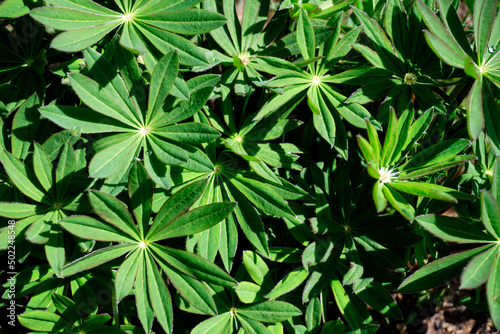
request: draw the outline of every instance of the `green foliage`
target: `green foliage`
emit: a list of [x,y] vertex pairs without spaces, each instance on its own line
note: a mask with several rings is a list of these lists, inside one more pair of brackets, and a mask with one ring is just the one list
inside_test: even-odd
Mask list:
[[7,0],[0,4],[0,214],[6,223],[0,227],[0,248],[7,262],[1,308],[15,307],[15,317],[8,326],[21,326],[18,332],[119,333],[375,333],[385,318],[392,323],[406,318],[391,293],[417,293],[440,286],[460,275],[461,289],[476,289],[476,299],[463,299],[463,304],[477,311],[488,311],[494,325],[500,329],[500,73],[500,17],[497,0],[466,1],[468,12],[457,14],[458,1],[344,0],[286,0],[281,2],[248,0],[66,0],[30,1]]

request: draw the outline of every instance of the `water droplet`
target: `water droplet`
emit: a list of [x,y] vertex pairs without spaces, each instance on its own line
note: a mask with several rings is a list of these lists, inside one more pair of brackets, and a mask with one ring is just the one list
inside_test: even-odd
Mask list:
[[151,151],[152,150],[146,152],[147,155],[151,155],[154,153]]
[[411,73],[406,73],[404,79],[404,83],[408,85],[412,85],[416,83],[417,81],[417,76],[415,74]]
[[490,53],[494,53],[495,51],[495,47],[491,46],[489,46],[488,50]]

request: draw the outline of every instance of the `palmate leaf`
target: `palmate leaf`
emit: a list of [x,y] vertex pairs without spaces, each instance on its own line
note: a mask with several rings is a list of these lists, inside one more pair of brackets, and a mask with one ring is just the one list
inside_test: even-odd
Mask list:
[[76,1],[51,1],[52,6],[37,8],[30,12],[32,18],[54,29],[65,31],[52,40],[52,47],[67,52],[81,51],[96,43],[119,26],[120,44],[140,52],[154,51],[156,50],[148,50],[146,45],[152,45],[161,52],[166,53],[175,49],[180,50],[180,59],[183,64],[190,65],[204,65],[208,63],[204,55],[191,42],[172,33],[176,33],[192,35],[208,32],[225,24],[227,18],[217,13],[199,9],[188,9],[199,1],[192,2],[184,1],[174,7],[170,1],[143,1],[138,3],[131,8],[120,7],[120,11],[114,11],[88,0],[80,0]]
[[[126,181],[126,176],[138,156],[142,155],[148,172],[157,184],[166,188],[171,187],[171,181],[166,172],[165,164],[184,164],[188,162],[189,152],[195,149],[191,145],[210,141],[219,137],[219,132],[208,125],[194,122],[178,123],[195,114],[207,101],[218,79],[217,75],[206,75],[197,77],[187,82],[185,88],[189,90],[190,100],[166,98],[178,80],[179,58],[177,51],[170,51],[158,60],[153,68],[147,104],[140,102],[135,92],[143,88],[143,83],[137,77],[141,75],[138,67],[132,72],[124,69],[120,72],[106,57],[90,49],[84,52],[93,79],[78,73],[70,76],[70,83],[81,100],[93,110],[78,107],[50,105],[39,109],[42,114],[57,124],[65,128],[79,127],[83,133],[101,133],[114,132],[118,134],[103,137],[94,144],[96,151],[89,165],[90,176],[96,178],[107,178],[110,189],[106,186],[102,189],[111,192],[119,192]],[[128,61],[130,65],[137,61],[118,45],[112,45],[107,48],[120,51],[115,54],[132,57]],[[134,80],[139,81],[136,86],[130,82]]]
[[152,225],[149,224],[153,198],[153,185],[143,165],[137,162],[132,168],[128,184],[131,207],[137,221],[135,221],[124,203],[107,193],[91,190],[89,197],[95,212],[102,220],[84,216],[73,216],[60,220],[59,224],[69,232],[81,238],[118,243],[95,251],[64,266],[62,274],[68,276],[93,268],[120,257],[126,255],[116,274],[114,286],[118,302],[127,296],[134,287],[138,316],[145,331],[149,332],[155,316],[165,332],[171,333],[173,325],[173,313],[171,299],[163,277],[158,268],[158,264],[166,275],[171,275],[175,286],[190,303],[200,304],[199,309],[216,315],[216,306],[202,281],[217,285],[231,287],[237,284],[233,278],[215,264],[195,254],[155,243],[163,239],[185,236],[202,231],[218,223],[231,213],[236,203],[214,203],[188,211],[206,187],[206,180],[195,182],[182,189],[166,201],[156,216]]

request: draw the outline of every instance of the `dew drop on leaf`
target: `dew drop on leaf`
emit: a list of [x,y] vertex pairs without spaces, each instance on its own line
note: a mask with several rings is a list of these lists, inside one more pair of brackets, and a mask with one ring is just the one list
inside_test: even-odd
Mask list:
[[490,53],[494,53],[495,51],[495,47],[493,46],[489,46],[488,50]]
[[150,150],[151,151],[147,151],[146,154],[148,155],[152,155],[153,152]]

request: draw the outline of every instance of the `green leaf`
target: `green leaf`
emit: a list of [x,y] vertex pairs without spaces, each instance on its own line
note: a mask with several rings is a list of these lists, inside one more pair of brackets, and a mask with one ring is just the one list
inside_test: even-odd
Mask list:
[[426,215],[417,217],[416,219],[419,224],[426,229],[437,236],[445,240],[453,242],[466,243],[477,243],[492,242],[496,240],[476,227],[459,219],[451,217],[439,215]]
[[492,194],[484,190],[481,193],[481,215],[482,221],[484,225],[490,234],[492,234],[495,238],[500,239],[500,207],[498,201],[494,198]]
[[484,121],[483,98],[483,85],[482,80],[476,80],[470,92],[468,100],[467,119],[467,123],[470,136],[473,140],[477,139],[480,133],[483,129],[485,120]]
[[146,238],[147,239],[155,235],[159,231],[183,214],[194,204],[203,193],[207,185],[207,180],[203,179],[192,183],[182,188],[169,198],[163,205],[156,216],[154,221],[150,228]]
[[251,282],[244,281],[239,283],[235,291],[240,301],[246,304],[248,304],[264,300],[264,293],[262,290],[261,286]]
[[494,261],[496,256],[498,256],[498,246],[491,248],[484,252],[474,257],[468,264],[465,268],[461,277],[461,282],[460,289],[470,289],[478,287],[487,281],[489,277],[492,270]]
[[377,22],[369,17],[368,15],[357,8],[353,7],[354,12],[362,24],[364,32],[366,33],[369,39],[373,41],[373,45],[377,52],[387,58],[395,65],[401,68],[402,62],[402,56],[397,54],[389,40],[384,32]]
[[[163,163],[169,165],[174,164],[172,165],[187,163],[189,159],[188,152],[177,144],[173,144],[165,140],[164,140],[152,135],[147,136],[147,141],[157,159]],[[150,152],[146,154],[151,154]]]
[[130,242],[137,242],[137,236],[127,234],[113,225],[107,224],[90,217],[82,216],[70,216],[59,221],[60,225],[69,232],[81,238],[85,239],[103,241]]
[[217,334],[221,333],[221,329],[225,327],[230,322],[231,316],[229,312],[227,312],[210,318],[196,325],[191,332],[193,334]]
[[[56,7],[38,7],[40,8],[35,8],[30,12],[30,16],[41,23],[54,29],[63,31],[94,27],[114,22],[118,25],[122,15],[106,16],[68,8]],[[81,36],[86,36],[82,34]]]
[[294,85],[284,91],[283,95],[277,95],[264,105],[254,118],[254,121],[260,120],[270,113],[281,107],[286,103],[293,99],[300,100],[305,97],[307,93],[306,89],[308,89],[310,85],[308,84],[301,85]]
[[96,153],[89,164],[89,173],[91,177],[98,178],[106,178],[111,176],[121,170],[124,165],[132,163],[135,154],[140,143],[140,135],[128,134],[127,138],[122,138],[122,141]]
[[302,268],[303,267],[298,267],[293,270],[277,283],[275,287],[266,295],[266,298],[273,299],[285,294],[291,291],[299,286],[306,279],[308,275],[307,271]]
[[[110,117],[131,127],[135,128],[139,128],[139,122],[130,113],[127,107],[119,104],[110,93],[109,93],[104,89],[95,81],[79,73],[73,73],[68,76],[72,87],[83,102],[92,109],[106,116]],[[75,110],[68,109],[70,112]]]
[[179,36],[158,28],[139,22],[135,26],[154,46],[164,54],[176,50],[179,56],[179,63],[189,66],[203,66],[208,64],[205,54],[197,47],[192,43],[185,39]]
[[334,275],[334,279],[331,280],[330,285],[337,305],[340,311],[350,326],[354,329],[359,329],[359,321],[360,323],[359,315],[355,307],[350,299],[349,295],[344,288],[339,280]]
[[160,128],[154,130],[154,133],[165,138],[191,144],[195,144],[207,142],[217,138],[220,136],[219,132],[212,127],[201,123],[197,123],[191,122],[189,123],[185,123],[173,125],[168,126]]
[[23,163],[13,156],[11,153],[4,151],[3,158],[3,164],[6,171],[13,184],[24,194],[35,201],[44,203],[51,205],[50,201],[47,197],[42,189],[41,185],[38,184],[36,176],[34,172],[26,167]]
[[53,168],[52,163],[43,149],[38,143],[35,143],[34,150],[33,159],[34,171],[43,188],[54,198],[55,193],[53,187],[54,180],[53,179],[52,170]]
[[474,25],[474,39],[476,46],[478,58],[478,64],[483,64],[483,57],[487,54],[488,50],[488,44],[490,37],[490,33],[494,25],[499,23],[497,21],[495,24],[495,16],[497,12],[498,2],[494,0],[479,0],[474,2],[474,13],[473,17]]
[[[297,43],[299,47],[300,51],[302,55],[305,60],[315,57],[315,37],[313,28],[308,16],[304,8],[300,9],[299,17],[297,23]],[[309,65],[310,69],[313,68]]]
[[413,221],[415,217],[415,211],[414,209],[399,192],[391,188],[390,183],[383,185],[382,191],[385,197],[390,204],[404,217],[409,221]]
[[215,302],[205,284],[196,279],[184,274],[172,267],[160,262],[161,267],[168,277],[171,282],[179,292],[183,298],[184,298],[193,306],[205,314],[212,315],[217,315],[217,310]]
[[305,314],[307,329],[310,333],[311,332],[317,331],[321,324],[322,314],[323,312],[321,304],[319,299],[317,298],[313,298],[309,303],[306,310],[306,316]]
[[37,95],[33,94],[22,104],[16,112],[12,122],[12,134],[11,141],[12,141],[11,150],[12,154],[19,159],[24,160],[28,154],[31,144],[35,137],[38,127],[40,117],[37,109],[40,105],[39,99]]
[[493,322],[496,328],[500,328],[500,274],[500,257],[497,253],[496,259],[493,265],[490,276],[488,280],[487,287],[487,291],[486,291],[490,313]]
[[25,5],[23,0],[7,0],[1,3],[0,6],[0,13],[2,13],[0,17],[5,18],[14,18],[22,16],[30,12],[30,8],[29,7]]
[[404,280],[402,284],[399,286],[398,291],[402,293],[410,293],[430,289],[443,284],[447,282],[461,273],[463,268],[469,261],[473,257],[493,246],[491,245],[486,245],[466,251],[450,255],[433,261],[423,267]]
[[53,270],[57,277],[62,277],[62,268],[66,260],[64,242],[63,236],[63,232],[61,228],[57,222],[57,214],[54,214],[50,229],[49,239],[45,245],[45,252],[48,262]]
[[60,331],[65,329],[67,325],[67,321],[60,316],[50,312],[37,310],[36,311],[26,312],[18,316],[18,320],[20,324],[30,329],[38,331]]
[[149,240],[153,242],[169,238],[191,235],[205,230],[217,224],[233,211],[233,210],[237,203],[214,203],[199,207],[191,210],[177,218],[162,229],[151,236]]
[[152,74],[148,100],[147,120],[149,120],[152,114],[158,110],[163,104],[177,77],[179,65],[179,60],[177,52],[171,51],[164,55],[157,63]]
[[145,332],[146,333],[150,333],[154,317],[154,311],[151,305],[151,302],[148,291],[148,284],[146,262],[145,256],[150,256],[145,254],[144,250],[142,250],[140,255],[141,257],[138,262],[139,262],[138,272],[135,285],[135,293],[137,309],[137,314]]
[[55,174],[57,200],[58,202],[63,200],[70,185],[74,175],[76,168],[76,156],[72,146],[67,142],[66,142],[59,158]]
[[251,334],[271,334],[271,332],[261,323],[257,321],[244,316],[240,315],[236,312],[236,318],[239,322],[240,323],[242,328],[246,333]]
[[413,195],[426,197],[438,199],[450,202],[458,202],[453,195],[454,190],[446,187],[434,184],[428,183],[405,181],[395,181],[390,182],[390,187],[399,191]]
[[150,254],[146,255],[147,281],[148,289],[152,307],[156,317],[166,333],[172,333],[173,327],[173,312],[170,294],[167,287],[164,282],[158,269],[152,260]]
[[232,184],[225,184],[226,190],[231,201],[238,203],[235,209],[235,214],[239,224],[246,238],[255,247],[257,251],[265,256],[268,256],[269,252],[265,230],[261,218],[256,210],[244,195],[237,190]]
[[263,31],[268,19],[270,1],[249,0],[245,2],[243,10],[242,27],[242,32],[241,49],[244,51],[254,47],[260,36],[266,34]]
[[259,255],[251,251],[243,251],[243,263],[248,273],[254,282],[260,286],[266,287],[267,283],[269,283],[269,268],[263,260]]
[[134,222],[125,204],[114,197],[106,193],[93,190],[89,192],[89,199],[96,214],[101,218],[127,234],[128,235],[133,237],[137,240],[141,240]]
[[81,324],[81,315],[76,305],[72,300],[65,296],[57,293],[52,293],[52,300],[58,311],[61,315],[71,323],[74,323],[78,321],[78,324]]
[[456,156],[466,148],[470,146],[470,142],[468,140],[458,139],[450,139],[438,143],[420,152],[413,157],[408,163],[404,165],[403,169],[407,171],[415,169],[421,169],[432,166],[432,165],[445,162],[450,159]]
[[[432,32],[435,39],[439,40],[440,45],[445,46],[447,51],[448,52],[437,52],[440,57],[449,57],[451,53],[456,60],[458,56],[458,58],[463,60],[463,58],[465,55],[463,51],[448,31],[441,22],[433,11],[425,4],[421,0],[417,0],[416,4],[426,24]],[[464,62],[460,60],[458,67],[462,67]],[[425,32],[426,39],[432,34]],[[430,46],[432,49],[434,45],[431,42]],[[453,66],[456,65],[448,63]],[[442,59],[445,60],[447,63],[447,59]]]
[[223,15],[210,11],[198,9],[188,9],[172,11],[169,7],[169,11],[158,12],[146,15],[139,12],[137,17],[140,21],[161,29],[163,29],[174,33],[188,35],[193,35],[202,34],[218,28],[226,23],[226,19]]
[[138,224],[141,236],[144,237],[148,228],[152,209],[153,183],[149,177],[143,165],[137,162],[132,167],[131,171],[129,172],[128,187],[128,193],[130,200],[132,210]]
[[231,183],[257,207],[267,213],[281,217],[295,218],[295,214],[291,210],[286,202],[273,190],[265,184],[261,182],[238,175],[231,179]]
[[161,260],[164,260],[182,272],[206,282],[223,286],[235,286],[236,282],[226,273],[216,265],[197,255],[184,251],[166,247],[155,244],[150,244],[155,253],[155,257]]
[[452,48],[441,39],[435,35],[428,31],[423,31],[427,42],[433,50],[443,61],[451,66],[459,68],[464,68],[465,58],[461,54],[457,54]]
[[52,48],[66,52],[74,52],[81,51],[91,46],[99,41],[111,31],[120,25],[121,21],[116,20],[108,23],[86,28],[77,29],[63,32],[53,39],[51,45]]
[[266,301],[258,303],[242,306],[237,309],[237,314],[242,315],[254,320],[262,322],[281,322],[287,320],[288,318],[301,315],[302,313],[298,308],[291,304],[286,302],[280,301]]
[[39,206],[31,204],[23,203],[4,202],[0,202],[0,216],[13,219],[20,219],[34,215],[39,212]]
[[134,244],[121,244],[100,249],[76,260],[70,263],[63,267],[63,276],[67,277],[75,274],[98,266],[119,257],[128,252],[132,251],[132,250],[138,246]]
[[115,282],[114,284],[117,302],[118,303],[125,297],[129,295],[133,288],[136,278],[138,270],[139,264],[139,256],[142,256],[140,248],[138,248],[129,254],[125,260],[122,263],[118,269],[115,276]]

